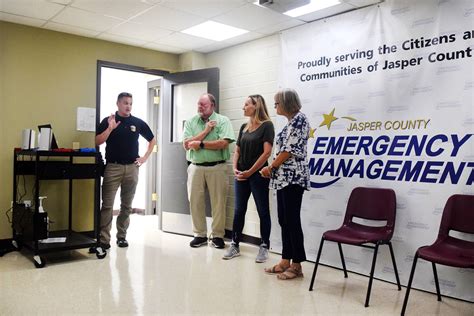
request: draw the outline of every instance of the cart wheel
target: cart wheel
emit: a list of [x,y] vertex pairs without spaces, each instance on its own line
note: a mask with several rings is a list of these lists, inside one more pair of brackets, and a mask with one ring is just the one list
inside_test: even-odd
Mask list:
[[35,255],[33,258],[34,260],[34,264],[36,268],[42,268],[44,267],[46,263],[45,259],[39,256]]
[[90,247],[88,251],[89,254],[92,254],[97,252],[97,247],[95,246],[91,247]]
[[17,240],[12,240],[12,244],[15,249],[16,250],[20,251],[22,248],[22,244],[16,241]]
[[104,259],[106,257],[107,253],[102,247],[97,247],[95,252],[98,259]]

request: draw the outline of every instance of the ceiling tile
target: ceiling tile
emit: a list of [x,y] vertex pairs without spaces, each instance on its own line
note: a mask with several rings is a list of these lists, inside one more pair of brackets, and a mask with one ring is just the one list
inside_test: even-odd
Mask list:
[[246,0],[224,0],[226,1],[218,0],[164,0],[161,4],[167,7],[201,16],[209,19],[213,17],[227,12],[233,9],[247,4]]
[[145,48],[146,48],[163,52],[167,52],[171,53],[180,54],[185,52],[189,50],[186,49],[169,46],[162,44],[150,42],[142,46]]
[[194,50],[201,53],[208,53],[213,52],[218,50],[223,49],[230,46],[230,45],[224,42],[214,42],[216,43],[195,49]]
[[349,4],[343,3],[341,3],[341,4],[330,7],[311,13],[297,17],[297,19],[308,22],[314,21],[320,19],[340,13],[351,10],[354,10],[355,8],[354,6]]
[[356,7],[362,7],[370,5],[379,3],[385,0],[348,0],[347,3],[352,5]]
[[224,42],[228,44],[228,46],[231,46],[250,41],[263,37],[267,36],[267,35],[255,32],[250,32],[236,37],[225,40]]
[[92,30],[100,31],[104,31],[110,29],[110,28],[123,22],[123,21],[117,18],[110,17],[95,13],[93,13],[78,9],[69,7],[52,19],[52,21],[60,23],[79,27]]
[[[296,18],[292,18],[267,8],[258,7],[253,4],[256,0],[0,0],[0,20],[84,36],[100,38],[104,40],[178,54],[191,50],[207,53],[259,38],[315,20],[360,6],[377,3],[381,0],[344,0],[343,4]],[[240,36],[220,42],[205,39],[178,32],[205,21],[210,20],[251,31]],[[286,2],[294,4],[294,0],[275,0],[275,3]]]
[[32,18],[16,15],[5,13],[0,12],[0,20],[8,22],[27,25],[35,27],[39,27],[43,25],[43,24],[47,21],[34,18]]
[[190,50],[212,44],[214,41],[193,36],[177,32],[167,36],[154,41],[154,42],[174,47],[184,48],[185,49]]
[[47,20],[49,19],[65,8],[63,5],[48,2],[44,0],[24,0],[20,1],[16,0],[0,0],[0,11],[13,14],[20,15],[28,17],[40,19]]
[[252,31],[274,24],[281,23],[291,18],[266,8],[263,8],[252,4],[248,4],[225,14],[215,17],[211,20],[222,23],[241,28],[247,30]]
[[108,41],[120,43],[129,45],[134,46],[139,46],[143,45],[147,42],[146,41],[130,38],[122,36],[113,35],[113,34],[102,33],[96,38]]
[[272,24],[256,30],[259,33],[261,33],[269,35],[277,33],[283,30],[284,30],[304,24],[306,22],[295,19],[290,19],[283,22],[275,24]]
[[43,27],[50,30],[52,30],[67,33],[83,36],[88,37],[93,37],[97,36],[100,32],[72,26],[62,24],[53,22],[49,22]]
[[131,19],[131,21],[142,24],[168,29],[175,31],[179,31],[198,24],[203,22],[206,20],[203,18],[198,16],[183,12],[168,8],[163,6],[157,5],[150,10],[138,16]]
[[145,3],[141,1],[119,0],[102,0],[98,1],[84,0],[75,0],[71,6],[92,12],[124,19],[128,19],[133,16],[148,9],[153,6]]
[[121,35],[128,37],[147,41],[147,42],[170,35],[173,31],[168,30],[155,27],[146,26],[144,25],[130,22],[126,22],[115,27],[107,31],[108,34]]

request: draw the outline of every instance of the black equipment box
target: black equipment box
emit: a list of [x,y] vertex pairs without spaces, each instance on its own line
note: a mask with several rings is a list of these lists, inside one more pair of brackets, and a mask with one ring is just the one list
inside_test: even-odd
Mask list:
[[20,237],[22,241],[33,241],[40,240],[48,238],[48,216],[46,212],[40,213],[35,213],[34,209],[27,207],[23,204],[15,203],[13,207],[12,223],[12,227],[18,237]]

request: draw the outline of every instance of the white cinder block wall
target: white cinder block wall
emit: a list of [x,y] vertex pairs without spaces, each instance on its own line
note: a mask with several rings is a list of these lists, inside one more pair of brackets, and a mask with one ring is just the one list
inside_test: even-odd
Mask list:
[[[278,88],[277,80],[281,56],[280,49],[279,34],[246,43],[206,55],[206,67],[218,67],[220,71],[220,113],[229,117],[231,121],[237,138],[240,127],[247,119],[243,114],[243,105],[248,95],[255,94],[261,94],[265,99],[268,108],[273,121],[275,117],[274,102],[273,97]],[[259,226],[259,219],[255,204],[251,197],[249,204],[243,233],[255,237],[260,237]],[[231,231],[234,211],[234,199],[232,167],[229,163],[229,175],[230,183],[227,209],[226,228]],[[277,212],[272,206],[271,212]],[[273,228],[277,223],[272,223]]]

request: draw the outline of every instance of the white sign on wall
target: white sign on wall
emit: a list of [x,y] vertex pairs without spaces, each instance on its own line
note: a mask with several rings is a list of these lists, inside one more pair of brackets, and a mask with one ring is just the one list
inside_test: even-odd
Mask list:
[[78,107],[77,110],[77,127],[76,127],[78,131],[88,131],[95,132],[96,124],[96,109],[94,108]]
[[[348,198],[353,188],[360,186],[393,188],[397,196],[397,217],[393,243],[401,281],[406,286],[416,248],[433,243],[437,236],[443,208],[449,196],[456,194],[474,194],[474,80],[473,76],[474,20],[474,8],[471,1],[386,1],[381,4],[288,30],[282,33],[282,63],[279,85],[295,89],[301,97],[303,109],[315,130],[315,138],[310,140],[308,150],[312,189],[303,196],[302,218],[307,258],[314,262],[322,233],[327,230],[337,228],[342,224]],[[438,266],[438,273],[442,293],[474,302],[474,271]],[[346,246],[344,250],[348,269],[365,274],[369,273],[373,251],[365,248]],[[382,245],[379,249],[375,277],[395,282],[388,247]],[[431,265],[420,259],[414,281],[414,287],[435,291]],[[320,262],[340,267],[340,260],[336,245],[327,242]],[[272,249],[282,249],[278,225],[273,225]]]

